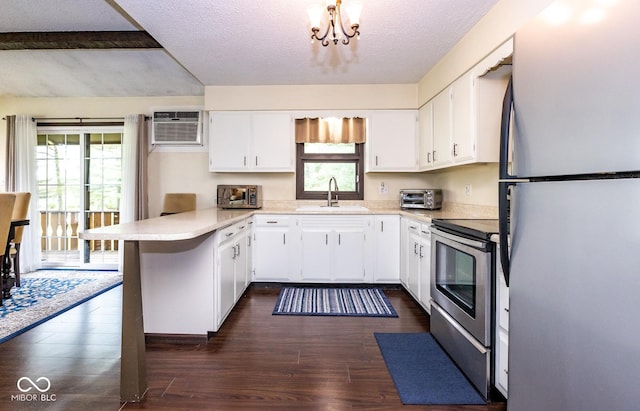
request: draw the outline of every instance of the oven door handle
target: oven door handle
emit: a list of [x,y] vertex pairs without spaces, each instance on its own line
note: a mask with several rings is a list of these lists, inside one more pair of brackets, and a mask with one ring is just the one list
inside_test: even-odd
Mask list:
[[485,242],[474,240],[464,237],[452,234],[442,231],[435,227],[431,225],[431,233],[452,241],[466,245],[472,247],[483,250],[487,250],[487,245]]

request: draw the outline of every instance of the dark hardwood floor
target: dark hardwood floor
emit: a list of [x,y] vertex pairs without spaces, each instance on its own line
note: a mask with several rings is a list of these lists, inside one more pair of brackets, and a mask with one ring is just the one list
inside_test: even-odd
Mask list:
[[[147,344],[148,391],[143,402],[120,404],[119,399],[119,373],[121,286],[69,311],[30,331],[0,345],[0,410],[116,410],[120,409],[225,410],[433,410],[504,411],[505,403],[495,403],[485,406],[416,406],[402,405],[373,335],[374,332],[423,332],[429,330],[428,318],[403,289],[384,290],[400,318],[308,317],[271,315],[280,287],[253,286],[247,291],[218,333],[206,344]],[[17,383],[21,377],[37,378],[46,376],[52,383],[44,398],[40,395],[20,398]]]

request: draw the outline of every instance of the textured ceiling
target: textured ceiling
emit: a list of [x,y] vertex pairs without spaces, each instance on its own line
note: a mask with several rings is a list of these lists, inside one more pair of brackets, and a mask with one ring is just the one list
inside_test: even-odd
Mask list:
[[27,31],[134,30],[145,30],[163,46],[164,50],[39,50],[0,51],[0,95],[31,96],[106,96],[203,95],[203,85],[361,84],[415,83],[431,69],[498,0],[362,0],[361,39],[352,41],[351,45],[322,47],[318,42],[311,44],[306,9],[324,0],[183,0],[34,0],[26,1],[0,0],[0,32]]

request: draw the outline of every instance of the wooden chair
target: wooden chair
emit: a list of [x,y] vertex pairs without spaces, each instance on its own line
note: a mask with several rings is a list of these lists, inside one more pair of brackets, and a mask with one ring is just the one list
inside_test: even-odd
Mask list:
[[196,209],[196,193],[166,193],[164,198],[161,216],[184,212],[188,211],[192,211]]
[[[24,226],[15,227],[15,235],[10,247],[10,257],[12,261],[12,265],[17,287],[21,286],[20,279],[20,251],[21,241],[23,236]],[[16,192],[16,199],[12,215],[12,219],[17,220],[27,220],[30,201],[31,197],[31,193],[27,192]]]
[[4,295],[5,288],[10,288],[9,286],[5,287],[5,275],[8,275],[9,271],[9,265],[8,256],[5,255],[7,252],[8,239],[10,230],[13,211],[16,198],[15,194],[9,193],[0,193],[0,254],[1,268],[0,276],[2,277],[0,283],[0,305],[2,300],[2,295]]

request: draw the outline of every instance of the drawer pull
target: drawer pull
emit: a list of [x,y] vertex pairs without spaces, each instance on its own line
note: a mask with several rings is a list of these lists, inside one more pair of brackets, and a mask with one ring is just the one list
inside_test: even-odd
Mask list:
[[268,224],[276,224],[279,222],[276,220],[269,220],[265,222]]

